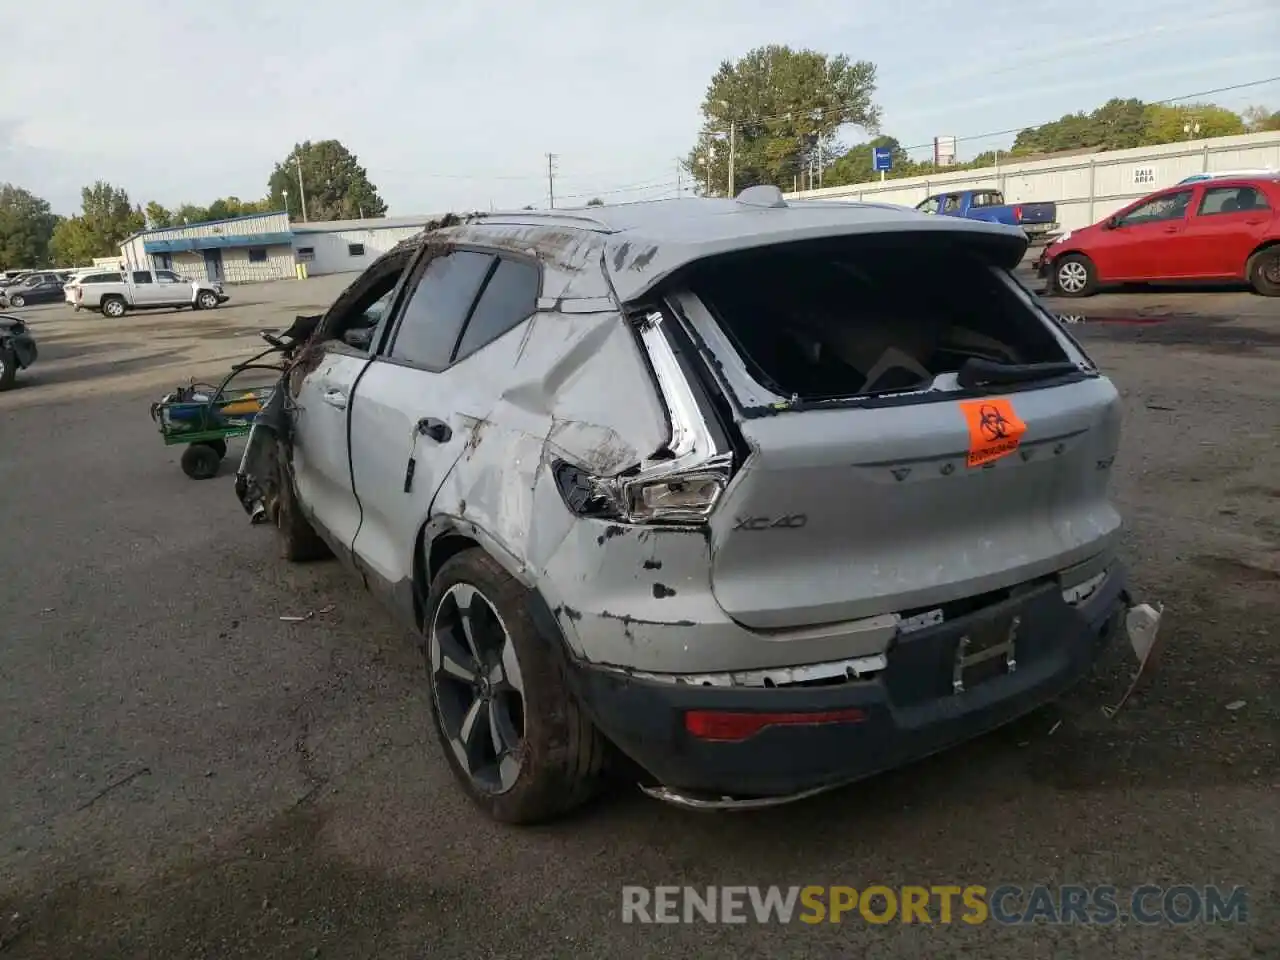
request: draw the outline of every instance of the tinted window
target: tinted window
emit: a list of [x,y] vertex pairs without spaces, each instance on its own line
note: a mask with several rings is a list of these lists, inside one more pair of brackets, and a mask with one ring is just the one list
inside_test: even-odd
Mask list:
[[1128,226],[1183,218],[1193,192],[1189,190],[1160,196],[1146,202],[1125,215],[1121,221],[1122,225]]
[[151,274],[146,271],[134,271],[132,275],[134,284],[148,284],[153,282]]
[[1268,206],[1265,196],[1258,190],[1253,187],[1220,187],[1206,190],[1198,210],[1199,215],[1211,215],[1258,210],[1267,210]]
[[168,281],[177,282],[181,279],[176,274],[170,271],[158,271],[156,275],[158,279]]
[[486,285],[466,327],[456,355],[459,360],[482,348],[531,316],[536,306],[539,284],[539,274],[536,266],[520,261],[501,259],[497,268]]
[[348,250],[349,256],[356,257],[364,256],[365,252],[365,248],[363,244],[357,243],[348,244]]
[[81,281],[82,284],[87,283],[114,283],[122,281],[120,274],[95,274],[87,277]]
[[444,369],[450,362],[458,335],[479,289],[492,263],[492,256],[470,251],[455,251],[435,258],[428,263],[402,313],[390,354],[393,359],[434,370]]

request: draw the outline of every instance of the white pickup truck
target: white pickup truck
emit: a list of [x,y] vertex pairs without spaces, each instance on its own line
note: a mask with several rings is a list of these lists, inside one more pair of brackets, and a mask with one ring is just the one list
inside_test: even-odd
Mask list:
[[229,300],[220,281],[188,280],[170,270],[135,270],[122,272],[107,271],[85,275],[67,286],[66,299],[77,308],[98,309],[107,317],[118,318],[130,310],[189,306],[193,309],[212,309]]

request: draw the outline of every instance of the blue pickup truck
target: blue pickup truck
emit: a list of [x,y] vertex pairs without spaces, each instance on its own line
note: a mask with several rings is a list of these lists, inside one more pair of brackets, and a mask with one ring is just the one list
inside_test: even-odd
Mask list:
[[1055,202],[1033,202],[1006,204],[1002,192],[992,189],[973,189],[936,194],[917,205],[915,209],[923,213],[967,218],[1021,227],[1032,241],[1052,232],[1058,227]]

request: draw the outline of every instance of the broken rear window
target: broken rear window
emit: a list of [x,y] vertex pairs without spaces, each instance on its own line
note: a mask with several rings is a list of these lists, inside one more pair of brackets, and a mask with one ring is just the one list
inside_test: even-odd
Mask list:
[[820,244],[790,245],[709,262],[696,270],[688,284],[733,342],[755,378],[774,393],[803,400],[817,400],[929,388],[939,374],[957,372],[970,358],[1011,365],[1057,364],[1069,360],[1047,323],[1016,292],[1002,268],[993,265],[979,252],[937,235],[881,235]]

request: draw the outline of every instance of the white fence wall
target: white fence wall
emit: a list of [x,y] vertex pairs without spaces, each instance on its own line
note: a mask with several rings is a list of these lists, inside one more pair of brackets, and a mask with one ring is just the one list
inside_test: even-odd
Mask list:
[[[314,276],[363,270],[402,240],[412,237],[422,232],[422,225],[308,232],[296,231],[294,237],[294,251],[310,248],[312,252],[310,261],[304,255],[298,258],[307,263],[308,274]],[[351,246],[357,244],[363,247],[363,254],[355,255],[350,254]]]
[[1130,202],[1196,173],[1245,168],[1270,168],[1280,170],[1280,132],[1270,132],[1014,163],[987,168],[939,173],[901,179],[869,182],[787,194],[791,198],[853,200],[914,206],[932,194],[954,190],[989,187],[1001,190],[1008,202],[1053,201],[1058,204],[1058,221],[1064,229],[1075,229],[1097,222]]

